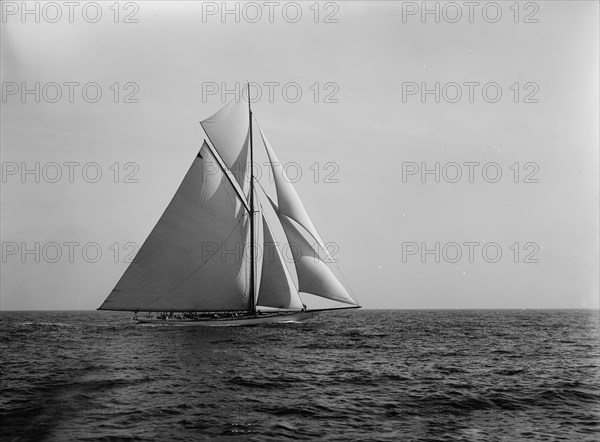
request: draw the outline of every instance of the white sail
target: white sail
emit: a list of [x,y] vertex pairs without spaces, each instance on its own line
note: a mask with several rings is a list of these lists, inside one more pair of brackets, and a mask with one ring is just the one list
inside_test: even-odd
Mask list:
[[247,214],[236,212],[236,202],[239,198],[228,180],[224,176],[209,148],[205,143],[196,157],[169,205],[112,292],[99,309],[111,310],[150,311],[192,311],[247,310],[249,303],[248,263],[243,258],[243,246],[247,243],[248,229]]
[[287,176],[284,169],[272,149],[262,130],[260,130],[261,137],[268,155],[273,174],[277,195],[278,213],[285,215],[294,220],[303,227],[318,243],[328,259],[333,259],[313,224],[300,199],[293,186]]
[[320,259],[316,250],[302,234],[291,218],[280,212],[274,207],[277,212],[290,246],[293,255],[296,271],[298,278],[299,291],[316,295],[325,298],[349,304],[356,305],[355,301],[323,261]]
[[244,192],[246,196],[248,195],[249,183],[249,119],[247,106],[242,102],[237,103],[233,99],[216,113],[201,122],[203,128],[207,134],[211,142],[223,160],[226,166],[231,172]]
[[[267,195],[275,213],[268,207],[270,218],[255,210],[258,195],[254,192],[254,202],[249,199],[251,187],[249,161],[252,151],[251,128],[248,110],[244,104],[232,102],[201,123],[208,137],[194,160],[171,201],[143,244],[136,256],[100,309],[140,311],[205,311],[252,310],[257,306],[289,310],[303,309],[299,291],[357,306],[354,300],[318,255],[318,251],[331,258],[324,244],[262,131],[261,136],[274,174],[277,204]],[[275,239],[285,235],[293,253],[298,283],[297,288]],[[251,245],[250,213],[254,213],[254,244]],[[254,288],[249,287],[254,266]],[[254,301],[248,297],[254,291]]]
[[264,238],[261,252],[262,262],[262,266],[260,286],[257,305],[283,309],[302,309],[302,303],[294,284],[292,278],[287,269],[280,251],[274,239],[266,218],[262,215],[263,235]]

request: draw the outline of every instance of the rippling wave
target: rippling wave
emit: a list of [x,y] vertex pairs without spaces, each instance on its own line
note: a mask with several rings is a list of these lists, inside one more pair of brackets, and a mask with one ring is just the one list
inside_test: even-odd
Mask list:
[[3,441],[50,440],[287,440],[487,440],[600,440],[600,377],[599,312],[586,310],[486,311],[362,311],[323,314],[316,320],[303,324],[221,328],[183,327],[133,324],[128,314],[99,312],[1,312],[0,347],[2,351],[1,402],[2,426],[0,437]]

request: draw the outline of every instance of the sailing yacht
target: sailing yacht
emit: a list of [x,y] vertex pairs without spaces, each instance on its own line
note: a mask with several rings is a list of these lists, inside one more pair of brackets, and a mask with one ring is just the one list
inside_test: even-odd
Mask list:
[[[332,258],[310,219],[299,197],[254,116],[248,98],[248,106],[242,101],[232,100],[212,116],[200,122],[205,136],[201,148],[189,159],[190,165],[171,201],[124,273],[99,310],[133,311],[137,322],[182,325],[223,326],[305,321],[324,311],[361,308],[325,262]],[[271,169],[275,191],[270,195],[255,177],[253,168],[255,144],[264,149]],[[315,295],[346,305],[325,309],[307,309],[301,297],[303,293]],[[283,252],[287,246],[293,255],[291,270],[286,263]]]

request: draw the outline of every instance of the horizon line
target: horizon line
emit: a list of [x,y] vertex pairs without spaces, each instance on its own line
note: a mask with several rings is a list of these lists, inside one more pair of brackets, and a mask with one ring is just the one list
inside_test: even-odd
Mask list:
[[[381,310],[390,310],[413,311],[417,310],[424,311],[441,311],[464,310],[600,310],[600,306],[598,307],[517,307],[480,307],[458,308],[368,308],[362,307],[358,310],[372,310],[376,311]],[[100,311],[97,309],[20,309],[0,309],[0,313],[5,312],[66,312],[70,311],[77,312],[82,312],[87,311],[91,312]],[[114,312],[132,313],[132,311],[116,311]],[[139,310],[139,312],[143,312],[146,310]]]

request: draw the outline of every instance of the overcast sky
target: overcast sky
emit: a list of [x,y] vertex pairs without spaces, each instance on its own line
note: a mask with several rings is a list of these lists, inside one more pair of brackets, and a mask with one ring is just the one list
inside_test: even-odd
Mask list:
[[[331,244],[347,285],[365,308],[598,308],[598,121],[599,31],[597,1],[512,3],[483,2],[472,11],[463,2],[426,4],[434,12],[422,16],[421,2],[347,2],[278,2],[270,9],[262,3],[229,3],[232,12],[222,17],[221,2],[131,2],[112,9],[103,2],[99,10],[85,2],[72,11],[62,1],[22,16],[22,2],[2,2],[2,240],[1,309],[95,309],[102,303],[126,268],[126,257],[141,245],[174,193],[204,137],[198,121],[214,113],[236,94],[221,95],[250,79],[263,93],[252,110],[291,177],[301,171],[294,184],[323,239]],[[434,172],[422,176],[423,167]]]

